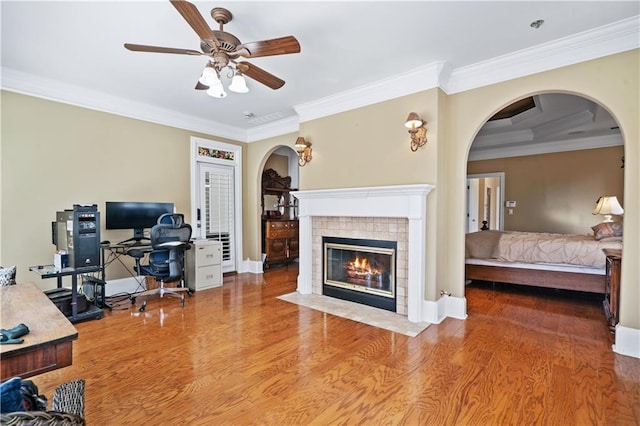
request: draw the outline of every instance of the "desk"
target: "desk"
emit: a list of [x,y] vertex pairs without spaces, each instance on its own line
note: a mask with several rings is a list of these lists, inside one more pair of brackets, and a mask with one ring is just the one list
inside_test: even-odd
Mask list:
[[30,270],[41,276],[42,279],[53,278],[57,278],[57,287],[62,288],[62,276],[71,276],[72,280],[72,300],[71,304],[72,310],[72,314],[69,318],[70,321],[75,322],[93,318],[100,319],[103,314],[101,309],[90,303],[85,312],[77,313],[77,292],[78,286],[77,279],[78,275],[101,271],[101,266],[90,266],[78,268],[69,267],[61,269],[51,265],[30,266]]
[[8,345],[0,345],[0,355],[2,359],[0,381],[16,376],[24,378],[39,374],[59,368],[68,366],[72,364],[72,341],[78,338],[78,331],[43,292],[33,283],[20,284],[0,287],[0,328],[9,329],[21,323],[27,324],[31,332],[21,337],[25,340],[22,344]]
[[[113,244],[106,242],[101,244],[101,262],[103,266],[101,279],[106,282],[106,267],[114,261],[118,261],[129,273],[137,281],[139,286],[142,286],[143,282],[140,276],[137,275],[137,267],[139,264],[141,258],[152,251],[152,248],[150,242],[131,241],[126,241],[117,244]],[[121,256],[129,256],[135,260],[136,264],[134,267],[135,274],[131,272],[130,266],[126,264],[122,261]],[[130,251],[133,250],[137,251],[140,257],[131,256]],[[107,250],[109,253],[108,257],[106,254]]]

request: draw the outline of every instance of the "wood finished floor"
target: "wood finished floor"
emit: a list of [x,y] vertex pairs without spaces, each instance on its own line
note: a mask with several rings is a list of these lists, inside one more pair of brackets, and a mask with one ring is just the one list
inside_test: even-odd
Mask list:
[[553,294],[537,296],[507,288],[472,285],[467,288],[468,320],[447,319],[412,338],[312,310],[275,298],[296,289],[297,267],[272,268],[263,275],[242,274],[225,278],[223,287],[195,293],[181,309],[178,299],[151,300],[144,315],[135,309],[107,312],[102,320],[79,323],[72,366],[33,377],[41,392],[50,395],[57,384],[76,378],[86,378],[86,418],[89,425],[183,425],[258,424],[281,425],[329,424],[486,425],[632,425],[640,423],[640,360],[614,354],[599,301]]

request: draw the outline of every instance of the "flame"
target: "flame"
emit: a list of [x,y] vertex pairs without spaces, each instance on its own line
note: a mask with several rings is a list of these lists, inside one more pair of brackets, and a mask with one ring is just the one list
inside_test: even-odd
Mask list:
[[371,267],[370,263],[368,262],[367,258],[362,258],[356,257],[354,261],[350,262],[349,269],[354,270],[359,273],[378,274],[381,272],[375,269]]

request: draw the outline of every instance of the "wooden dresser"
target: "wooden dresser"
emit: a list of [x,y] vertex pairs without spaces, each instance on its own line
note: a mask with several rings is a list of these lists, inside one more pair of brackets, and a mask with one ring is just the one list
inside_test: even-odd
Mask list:
[[285,263],[297,259],[299,252],[298,245],[299,233],[298,220],[274,219],[268,219],[263,221],[264,225],[263,236],[264,234],[264,251],[266,255],[265,264],[267,267],[274,263]]

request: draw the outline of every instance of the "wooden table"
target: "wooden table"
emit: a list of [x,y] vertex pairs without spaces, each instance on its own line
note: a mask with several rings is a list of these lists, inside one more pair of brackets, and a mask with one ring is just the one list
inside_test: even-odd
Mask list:
[[25,339],[22,344],[0,345],[1,371],[0,380],[5,380],[14,376],[25,378],[70,365],[72,364],[72,343],[78,336],[78,332],[72,324],[42,291],[39,287],[32,283],[25,283],[0,287],[0,328],[9,329],[23,322],[31,331],[20,338]]

